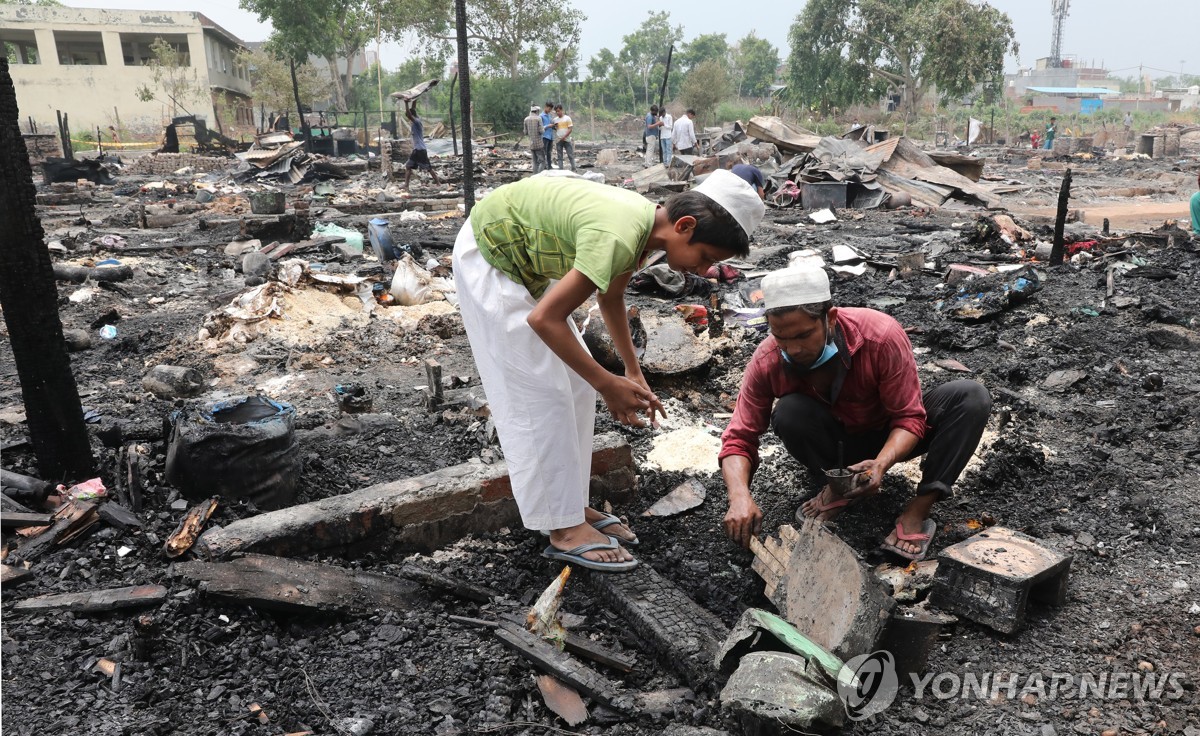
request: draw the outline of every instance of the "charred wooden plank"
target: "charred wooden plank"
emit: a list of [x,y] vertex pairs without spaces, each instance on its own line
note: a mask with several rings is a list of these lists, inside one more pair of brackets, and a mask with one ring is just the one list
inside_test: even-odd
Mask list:
[[500,621],[495,635],[499,641],[530,662],[536,667],[605,706],[624,713],[631,713],[634,709],[632,696],[621,691],[617,685],[602,675],[557,649],[553,645],[518,625],[508,621]]
[[25,568],[6,565],[0,565],[0,587],[15,587],[28,579],[33,575],[32,570]]
[[164,544],[164,554],[169,558],[178,557],[191,548],[218,505],[218,497],[213,497],[193,506],[186,514],[172,534]]
[[[576,655],[623,672],[632,672],[636,660],[632,658],[610,650],[575,632],[568,631],[564,643],[564,650]],[[514,614],[505,614],[504,619],[519,625],[524,625],[524,617]]]
[[271,610],[340,612],[353,613],[379,610],[405,610],[411,607],[418,587],[409,581],[390,576],[351,570],[335,566],[262,555],[249,555],[227,563],[186,562],[174,564],[174,571],[188,579],[201,582],[201,590],[208,596]]
[[52,519],[52,514],[46,513],[24,513],[3,511],[5,512],[0,512],[0,527],[6,528],[39,527],[50,526]]
[[53,548],[60,547],[80,535],[98,521],[98,512],[95,504],[87,501],[74,500],[58,508],[53,515],[53,523],[41,532],[23,542],[12,554],[17,558],[27,561],[32,561]]
[[488,603],[499,594],[487,588],[467,583],[412,562],[405,564],[400,571],[400,575],[405,578],[452,594],[465,599],[482,603]]
[[100,519],[111,525],[120,529],[140,528],[142,524],[141,518],[120,504],[110,501],[101,505],[98,512]]
[[140,585],[75,593],[51,594],[34,597],[17,602],[13,607],[13,611],[37,612],[41,611],[64,610],[80,613],[99,612],[156,605],[166,598],[168,590],[160,585]]
[[612,609],[624,618],[632,630],[648,642],[667,666],[680,674],[693,689],[698,690],[710,684],[716,674],[714,660],[730,631],[720,619],[688,597],[684,591],[645,564],[630,572],[618,575],[590,574],[587,579],[601,594]]

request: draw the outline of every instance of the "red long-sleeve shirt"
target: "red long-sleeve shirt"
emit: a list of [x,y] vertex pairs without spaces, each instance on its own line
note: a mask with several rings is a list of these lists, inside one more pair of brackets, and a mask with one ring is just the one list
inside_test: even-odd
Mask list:
[[[889,428],[901,428],[921,438],[926,432],[926,413],[911,344],[901,325],[894,318],[875,310],[860,308],[838,308],[836,321],[846,346],[834,359],[840,362],[845,373],[843,382],[831,406],[832,414],[852,433]],[[775,400],[786,395],[799,392],[828,403],[828,398],[815,391],[804,376],[785,368],[775,337],[768,336],[757,348],[744,374],[733,418],[723,434],[719,462],[729,455],[741,455],[750,459],[754,468],[759,465],[759,437],[768,430]]]

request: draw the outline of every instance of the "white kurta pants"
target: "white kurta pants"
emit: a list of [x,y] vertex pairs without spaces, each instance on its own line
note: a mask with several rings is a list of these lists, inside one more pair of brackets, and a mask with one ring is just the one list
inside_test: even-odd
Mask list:
[[[582,524],[588,499],[596,401],[596,391],[552,352],[525,321],[537,303],[528,290],[488,263],[480,253],[469,219],[458,234],[453,253],[454,277],[462,318],[510,473],[512,489],[525,527],[536,530],[558,529]],[[574,334],[583,343],[575,324],[568,320]]]

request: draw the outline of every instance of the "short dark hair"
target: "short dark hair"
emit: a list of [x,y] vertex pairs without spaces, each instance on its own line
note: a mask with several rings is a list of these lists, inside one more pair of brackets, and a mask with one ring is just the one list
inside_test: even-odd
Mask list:
[[544,103],[544,107],[554,107],[554,103],[551,101],[547,101]]
[[823,319],[828,313],[833,306],[831,299],[824,302],[800,305],[777,307],[766,310],[765,316],[770,317],[782,316],[797,311],[801,311],[811,318],[816,319]]
[[690,108],[689,107],[686,111],[686,115],[687,114],[695,115],[696,113],[694,109]]
[[749,256],[750,248],[749,237],[741,226],[725,208],[705,195],[695,191],[688,191],[673,195],[664,203],[669,220],[673,223],[685,216],[691,216],[696,219],[696,226],[689,241],[706,243],[728,251],[739,257]]
[[554,107],[554,109],[564,109],[562,104],[556,104]]
[[659,109],[657,105],[651,105],[649,110],[653,113],[658,113]]

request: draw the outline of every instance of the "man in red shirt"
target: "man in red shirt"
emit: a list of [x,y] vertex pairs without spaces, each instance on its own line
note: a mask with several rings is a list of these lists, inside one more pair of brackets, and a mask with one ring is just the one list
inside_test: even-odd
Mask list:
[[812,478],[824,481],[824,471],[837,467],[840,442],[848,469],[858,473],[861,485],[839,496],[827,485],[800,507],[796,515],[829,521],[851,504],[878,493],[885,473],[894,463],[924,455],[922,480],[882,547],[910,559],[924,558],[936,525],[928,518],[935,502],[950,490],[977,447],[990,412],[991,397],[981,384],[967,379],[945,383],[922,394],[911,344],[901,325],[890,316],[871,309],[833,307],[827,274],[820,268],[790,268],[767,275],[761,283],[771,335],[760,344],[744,374],[734,416],[723,435],[719,461],[729,494],[729,509],[723,522],[727,536],[745,546],[761,529],[762,513],[749,492],[750,479],[759,462],[759,438],[771,427],[793,457],[806,466]]

